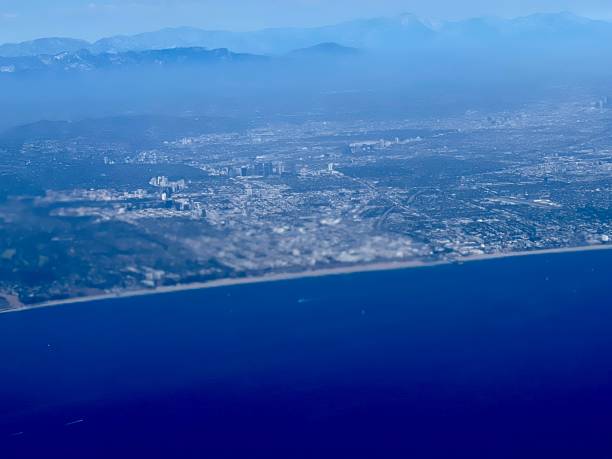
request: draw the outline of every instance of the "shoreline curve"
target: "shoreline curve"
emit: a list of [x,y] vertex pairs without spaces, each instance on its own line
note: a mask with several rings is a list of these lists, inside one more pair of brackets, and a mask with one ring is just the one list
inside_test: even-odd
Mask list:
[[501,253],[469,256],[459,259],[428,262],[419,261],[387,262],[373,263],[343,267],[318,269],[291,273],[282,273],[248,277],[219,279],[210,281],[153,288],[149,289],[127,290],[119,292],[70,298],[29,305],[24,305],[0,311],[0,315],[73,304],[96,302],[122,298],[141,297],[185,291],[189,291],[245,285],[288,281],[301,279],[356,274],[362,273],[392,271],[476,262],[543,255],[612,250],[612,244],[604,245],[582,246],[527,251],[507,252]]

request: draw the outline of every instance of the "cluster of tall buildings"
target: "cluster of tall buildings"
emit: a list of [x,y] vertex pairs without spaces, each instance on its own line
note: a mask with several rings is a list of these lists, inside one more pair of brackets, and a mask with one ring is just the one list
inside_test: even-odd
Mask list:
[[267,177],[277,175],[282,175],[287,172],[284,164],[280,162],[276,163],[270,162],[259,162],[254,164],[240,167],[229,167],[225,169],[228,176],[233,177],[239,176],[241,177],[252,176]]
[[171,181],[165,176],[160,176],[154,177],[149,181],[149,184],[160,189],[160,197],[167,208],[173,208],[177,210],[191,213],[194,218],[202,218],[206,216],[206,211],[203,204],[200,202],[196,202],[189,198],[173,198],[173,194],[183,190],[187,188],[187,184],[185,180]]
[[383,139],[375,140],[371,140],[356,142],[349,144],[346,149],[346,153],[354,153],[367,152],[377,150],[383,150],[392,146],[402,144],[409,143],[414,140],[412,139],[402,141],[397,137],[391,141]]
[[197,219],[206,217],[206,211],[203,204],[200,202],[193,201],[192,199],[175,199],[172,204],[178,210],[185,212],[190,212],[192,217]]
[[150,185],[160,188],[163,190],[171,191],[173,193],[184,190],[187,186],[186,181],[183,179],[176,181],[170,181],[167,177],[163,176],[159,176],[151,179],[149,182]]
[[170,181],[167,177],[163,176],[159,176],[157,177],[153,177],[149,182],[149,184],[160,189],[160,196],[161,200],[165,202],[170,200],[173,194],[186,189],[187,185],[185,180],[183,179],[176,181]]

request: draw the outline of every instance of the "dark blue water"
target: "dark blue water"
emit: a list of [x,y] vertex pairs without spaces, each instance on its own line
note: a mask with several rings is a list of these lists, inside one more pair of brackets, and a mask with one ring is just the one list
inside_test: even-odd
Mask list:
[[612,252],[591,252],[500,260],[414,270],[311,279],[73,305],[0,316],[0,457],[82,457],[322,458],[329,457],[492,458],[565,457],[612,458]]

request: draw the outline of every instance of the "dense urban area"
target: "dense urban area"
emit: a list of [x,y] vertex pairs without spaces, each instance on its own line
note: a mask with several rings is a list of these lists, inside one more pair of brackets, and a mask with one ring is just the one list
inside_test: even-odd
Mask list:
[[308,114],[288,120],[252,120],[244,123],[193,117],[166,119],[130,116],[70,123],[43,122],[7,131],[0,144],[0,310],[69,298],[230,278],[397,261],[450,262],[481,255],[608,244],[612,235],[612,105],[604,96],[561,103],[539,102],[505,112],[472,111],[442,118],[381,120],[325,120]]

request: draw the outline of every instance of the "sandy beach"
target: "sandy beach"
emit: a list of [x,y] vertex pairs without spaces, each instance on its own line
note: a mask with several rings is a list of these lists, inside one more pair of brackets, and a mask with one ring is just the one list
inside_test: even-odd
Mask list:
[[220,279],[206,282],[174,285],[147,289],[129,290],[104,294],[72,298],[36,304],[26,305],[20,304],[14,296],[10,297],[12,308],[0,312],[0,314],[5,314],[70,304],[95,302],[119,298],[139,297],[185,291],[218,288],[250,284],[268,283],[318,277],[347,275],[361,273],[410,269],[432,267],[443,265],[467,263],[508,258],[592,251],[612,250],[612,244],[606,245],[585,246],[540,250],[469,256],[451,261],[425,262],[416,261],[375,263],[343,267],[313,270],[298,272],[273,274],[251,277]]

